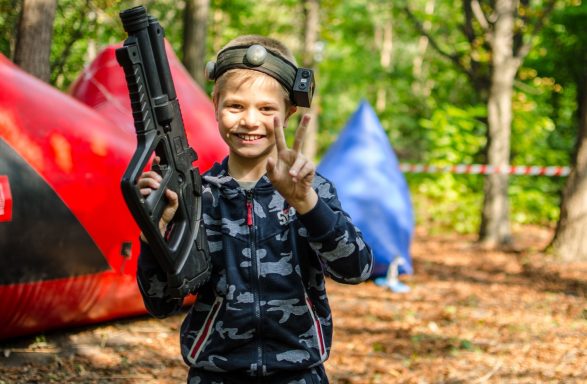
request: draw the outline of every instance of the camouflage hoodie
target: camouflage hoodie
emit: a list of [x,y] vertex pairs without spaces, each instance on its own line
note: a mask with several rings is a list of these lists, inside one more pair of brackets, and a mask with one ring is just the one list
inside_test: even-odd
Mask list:
[[[364,243],[360,232],[342,209],[333,185],[319,174],[315,176],[314,187],[320,198],[316,208],[303,215],[297,215],[295,211],[273,187],[267,177],[260,179],[253,189],[246,191],[228,174],[226,158],[222,164],[217,164],[203,176],[203,215],[213,266],[211,280],[199,290],[197,300],[187,315],[181,327],[181,349],[184,360],[191,367],[190,374],[198,372],[227,373],[255,376],[267,376],[286,371],[303,371],[321,365],[328,357],[332,339],[332,319],[325,288],[325,273],[338,282],[353,284],[366,280],[370,274],[373,260],[370,248]],[[165,280],[148,246],[143,243],[136,276],[147,308],[155,316],[164,317],[179,310],[181,303],[164,297]]]

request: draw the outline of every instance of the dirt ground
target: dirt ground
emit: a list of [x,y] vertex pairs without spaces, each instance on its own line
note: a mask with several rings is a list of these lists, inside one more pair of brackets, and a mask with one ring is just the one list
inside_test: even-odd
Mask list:
[[[476,246],[473,237],[453,235],[430,235],[419,230],[412,245],[415,274],[403,279],[411,288],[410,293],[394,293],[370,282],[357,286],[345,286],[329,281],[328,288],[335,324],[335,341],[327,367],[332,383],[347,384],[390,383],[587,383],[587,263],[561,264],[548,259],[538,251],[550,240],[551,232],[541,228],[524,228],[516,232],[516,248],[507,252],[485,251]],[[17,383],[184,383],[187,371],[179,356],[178,331],[182,314],[163,320],[142,317],[14,340],[0,344],[0,384]]]

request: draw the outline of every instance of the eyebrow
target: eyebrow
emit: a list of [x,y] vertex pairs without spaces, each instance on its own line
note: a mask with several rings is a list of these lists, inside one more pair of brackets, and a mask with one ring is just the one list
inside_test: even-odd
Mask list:
[[[236,103],[249,103],[248,99],[244,97],[229,95],[231,96],[225,96],[223,102],[223,104]],[[261,99],[263,100],[259,100],[254,104],[258,105],[278,107],[280,106],[279,102],[272,99]]]

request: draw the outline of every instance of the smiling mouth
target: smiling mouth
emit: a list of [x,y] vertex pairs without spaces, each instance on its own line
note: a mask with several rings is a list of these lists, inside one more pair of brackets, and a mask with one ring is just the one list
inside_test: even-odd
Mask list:
[[240,139],[244,141],[255,141],[260,139],[264,137],[265,136],[260,135],[256,135],[240,134],[236,134],[236,136]]

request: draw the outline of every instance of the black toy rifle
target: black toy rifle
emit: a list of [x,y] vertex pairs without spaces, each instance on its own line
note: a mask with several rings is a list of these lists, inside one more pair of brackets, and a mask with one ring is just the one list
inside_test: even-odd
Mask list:
[[[128,37],[124,42],[123,47],[116,50],[116,58],[124,71],[129,92],[137,139],[137,148],[121,181],[122,192],[130,211],[149,243],[158,262],[167,275],[167,294],[175,298],[181,298],[207,281],[210,273],[210,259],[201,216],[201,177],[198,169],[191,165],[198,157],[188,143],[164,45],[164,31],[156,19],[150,16],[142,5],[121,12],[120,17]],[[154,154],[160,158],[160,163],[153,165],[153,169],[162,176],[161,186],[144,199],[137,186],[137,181]],[[159,222],[167,202],[164,196],[166,188],[176,192],[179,198],[179,207],[164,238],[159,229]]]

